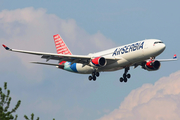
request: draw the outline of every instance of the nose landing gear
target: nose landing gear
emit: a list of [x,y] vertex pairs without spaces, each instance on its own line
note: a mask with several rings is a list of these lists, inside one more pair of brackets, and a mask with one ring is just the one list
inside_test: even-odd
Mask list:
[[127,78],[128,80],[131,76],[131,75],[126,73],[129,71],[129,67],[126,67],[125,69],[125,73],[124,71],[123,77],[120,78],[120,82],[124,82],[122,81],[127,82]]

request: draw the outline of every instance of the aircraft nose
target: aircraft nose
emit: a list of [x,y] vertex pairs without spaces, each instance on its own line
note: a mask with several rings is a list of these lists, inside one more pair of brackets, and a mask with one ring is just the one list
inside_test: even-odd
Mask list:
[[167,46],[163,43],[161,43],[160,47],[161,51],[164,51],[166,47]]
[[166,46],[163,42],[162,46],[164,50],[166,47]]

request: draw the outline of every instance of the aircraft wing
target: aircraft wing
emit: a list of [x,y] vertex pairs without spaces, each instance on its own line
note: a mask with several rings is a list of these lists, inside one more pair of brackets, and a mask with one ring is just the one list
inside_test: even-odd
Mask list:
[[177,59],[156,59],[160,62],[164,62],[173,61],[179,60]]
[[[173,57],[173,59],[154,59],[160,62],[163,62],[174,61],[178,60],[177,57],[176,53]],[[140,65],[142,65],[143,62],[146,62],[144,61],[142,61],[131,65],[131,66],[135,66],[133,67],[135,68]]]
[[[42,57],[40,58],[46,59],[46,62],[50,60],[50,59],[53,60],[58,60],[59,62],[59,63],[63,61],[67,61],[72,63],[70,64],[77,63],[81,63],[87,65],[87,63],[89,64],[91,57],[92,56],[78,55],[67,55],[61,54],[47,53],[43,52],[29,51],[23,50],[11,49],[5,45],[3,43],[3,46],[6,50],[14,52],[24,53],[28,54],[39,55]],[[110,63],[113,61],[115,62],[116,61],[120,59],[114,58],[105,58],[109,64]],[[41,63],[36,63],[39,64]]]
[[161,62],[174,61],[178,60],[177,57],[176,53],[173,57],[173,59],[156,59]]

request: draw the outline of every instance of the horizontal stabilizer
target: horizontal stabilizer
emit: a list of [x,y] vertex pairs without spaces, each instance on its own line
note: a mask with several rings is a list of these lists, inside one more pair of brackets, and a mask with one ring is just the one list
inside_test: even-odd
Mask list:
[[49,63],[37,62],[32,62],[30,63],[38,64],[49,65],[53,66],[64,67],[64,65],[55,64]]

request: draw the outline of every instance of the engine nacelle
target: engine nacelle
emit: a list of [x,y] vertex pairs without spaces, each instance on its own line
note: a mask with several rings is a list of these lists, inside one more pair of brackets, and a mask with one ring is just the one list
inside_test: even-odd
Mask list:
[[153,60],[145,62],[142,66],[145,70],[152,71],[158,70],[160,68],[161,64],[159,61],[155,60]]
[[103,57],[97,57],[93,59],[92,59],[90,63],[91,66],[96,67],[104,67],[105,66],[107,62],[105,58]]

